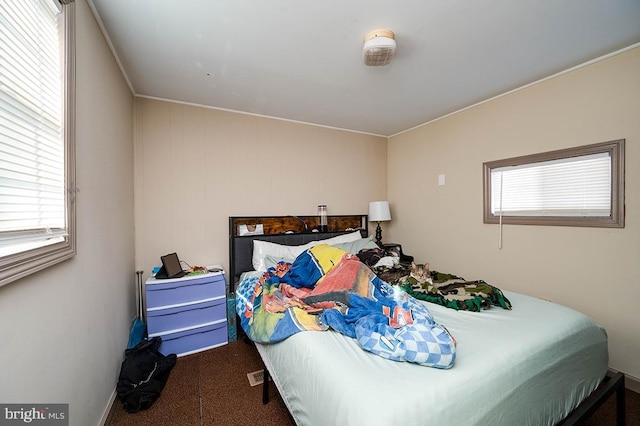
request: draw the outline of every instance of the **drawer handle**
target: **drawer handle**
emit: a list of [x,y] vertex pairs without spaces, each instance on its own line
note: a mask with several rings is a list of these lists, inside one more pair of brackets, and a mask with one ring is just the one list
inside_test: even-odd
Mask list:
[[150,316],[153,317],[160,317],[174,315],[181,314],[185,312],[200,310],[210,309],[222,305],[222,303],[220,303],[220,304],[203,307],[195,308],[183,311],[174,312],[161,314],[156,316]]
[[189,287],[201,286],[214,285],[221,284],[224,282],[215,281],[209,282],[200,283],[184,284],[180,284],[162,289],[151,289],[148,291],[163,291],[170,290],[181,289]]
[[202,331],[185,335],[183,336],[166,339],[163,338],[162,341],[165,342],[175,340],[177,340],[185,337],[192,336],[199,334],[202,334],[209,333],[216,330],[216,328],[213,328],[213,329],[205,331]]

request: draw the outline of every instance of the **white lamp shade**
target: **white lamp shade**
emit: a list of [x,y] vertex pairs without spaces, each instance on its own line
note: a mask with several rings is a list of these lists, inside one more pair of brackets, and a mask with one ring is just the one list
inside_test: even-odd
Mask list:
[[370,221],[390,221],[391,217],[389,205],[388,201],[377,201],[369,203],[369,212],[368,216]]

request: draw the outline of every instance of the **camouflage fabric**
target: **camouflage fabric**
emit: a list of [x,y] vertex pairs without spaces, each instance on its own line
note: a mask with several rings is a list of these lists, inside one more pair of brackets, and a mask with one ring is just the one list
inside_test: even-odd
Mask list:
[[488,309],[492,306],[499,306],[505,309],[511,310],[511,303],[499,288],[493,286],[482,280],[468,281],[452,274],[431,271],[431,281],[420,283],[414,278],[410,276],[410,266],[400,264],[390,268],[373,268],[374,272],[383,280],[393,285],[397,285],[415,298],[444,306],[456,310],[466,310],[479,312],[483,309]]

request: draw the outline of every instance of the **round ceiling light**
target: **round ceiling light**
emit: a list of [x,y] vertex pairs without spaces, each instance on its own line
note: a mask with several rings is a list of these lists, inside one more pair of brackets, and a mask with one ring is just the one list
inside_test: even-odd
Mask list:
[[395,54],[396,44],[393,31],[385,29],[379,29],[370,32],[364,37],[363,56],[364,63],[369,66],[382,66],[390,63]]

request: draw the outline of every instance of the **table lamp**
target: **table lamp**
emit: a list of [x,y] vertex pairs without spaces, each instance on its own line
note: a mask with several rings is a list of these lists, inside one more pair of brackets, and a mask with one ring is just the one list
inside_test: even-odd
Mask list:
[[380,221],[390,221],[391,217],[389,205],[388,201],[375,201],[369,203],[369,221],[373,221],[377,222],[376,232],[375,239],[376,244],[381,247],[382,243],[382,231],[380,225]]

